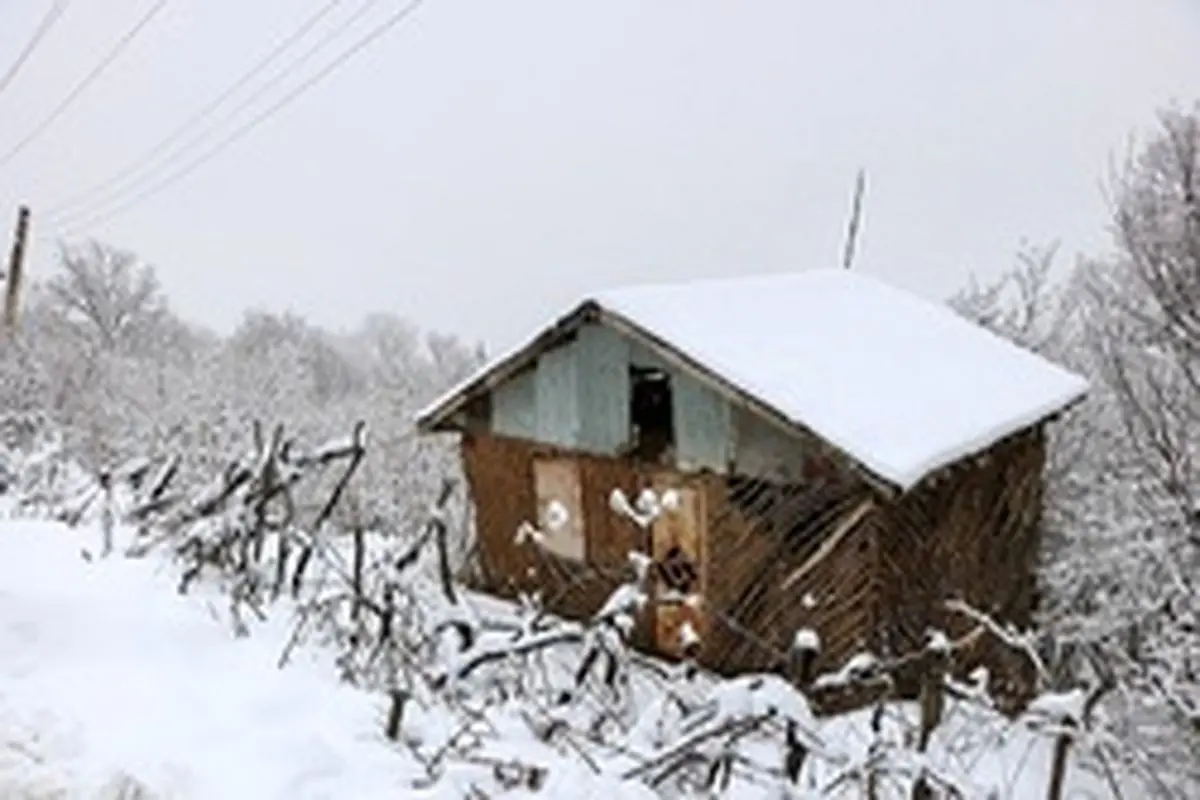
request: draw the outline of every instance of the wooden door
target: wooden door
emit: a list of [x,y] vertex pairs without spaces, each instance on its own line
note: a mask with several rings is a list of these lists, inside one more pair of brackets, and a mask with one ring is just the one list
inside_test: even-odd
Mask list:
[[[708,628],[703,602],[708,570],[705,541],[707,531],[703,494],[699,486],[683,484],[677,479],[667,477],[655,481],[655,490],[660,493],[673,490],[678,501],[673,509],[665,511],[651,526],[651,545],[655,568],[655,611],[654,626],[656,647],[664,653],[676,656],[682,655],[681,633],[685,623],[690,623],[696,634],[703,640]],[[680,597],[692,599],[681,603]]]

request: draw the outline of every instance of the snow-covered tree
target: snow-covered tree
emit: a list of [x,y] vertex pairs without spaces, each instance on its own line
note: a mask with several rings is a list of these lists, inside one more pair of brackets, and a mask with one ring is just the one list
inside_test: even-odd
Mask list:
[[1200,193],[1200,114],[1174,110],[1162,114],[1160,127],[1116,177],[1113,188],[1114,246],[1106,256],[1083,260],[1061,277],[1054,275],[1052,251],[1030,251],[1013,274],[992,287],[975,287],[954,300],[960,311],[1005,335],[1087,374],[1093,384],[1089,399],[1053,430],[1049,483],[1042,619],[1065,674],[1072,679],[1113,680],[1117,688],[1102,703],[1105,736],[1098,740],[1094,755],[1123,761],[1144,779],[1147,792],[1192,795],[1200,788],[1200,491]]

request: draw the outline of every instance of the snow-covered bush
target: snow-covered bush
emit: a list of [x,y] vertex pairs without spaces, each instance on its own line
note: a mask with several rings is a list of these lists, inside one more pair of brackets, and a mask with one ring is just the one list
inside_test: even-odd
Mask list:
[[[446,443],[417,439],[411,417],[418,408],[477,366],[482,354],[447,336],[427,336],[393,316],[376,315],[348,334],[333,335],[293,315],[251,311],[233,333],[224,338],[182,322],[173,312],[152,268],[130,254],[95,242],[61,248],[59,271],[46,281],[30,285],[19,347],[6,347],[0,355],[0,440],[9,448],[23,435],[23,449],[45,449],[45,441],[53,440],[60,457],[95,480],[131,459],[145,456],[180,459],[173,486],[192,491],[252,447],[251,432],[254,419],[279,420],[296,441],[318,442],[340,434],[356,419],[370,427],[375,445],[359,469],[350,504],[371,528],[408,530],[418,525],[415,498],[436,490],[443,475],[454,475],[458,463]],[[1,457],[9,474],[25,456],[15,453]],[[459,560],[467,546],[460,536],[451,545]],[[457,495],[449,512],[461,517],[466,510]],[[44,494],[39,501],[45,507],[65,500]]]

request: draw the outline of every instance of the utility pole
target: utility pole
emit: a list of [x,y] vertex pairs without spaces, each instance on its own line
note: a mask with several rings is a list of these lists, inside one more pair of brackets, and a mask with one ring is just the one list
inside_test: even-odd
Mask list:
[[14,240],[8,267],[4,309],[4,324],[6,332],[11,335],[17,332],[20,294],[22,286],[24,259],[29,224],[30,212],[28,206],[21,206],[18,210],[18,214]]

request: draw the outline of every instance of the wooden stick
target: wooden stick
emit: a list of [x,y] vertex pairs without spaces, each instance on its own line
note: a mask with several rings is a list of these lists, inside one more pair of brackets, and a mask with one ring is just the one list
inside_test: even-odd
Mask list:
[[810,572],[834,550],[838,545],[874,507],[874,499],[869,497],[864,500],[840,522],[838,526],[813,555],[799,567],[791,573],[781,586],[781,590],[787,590]]

